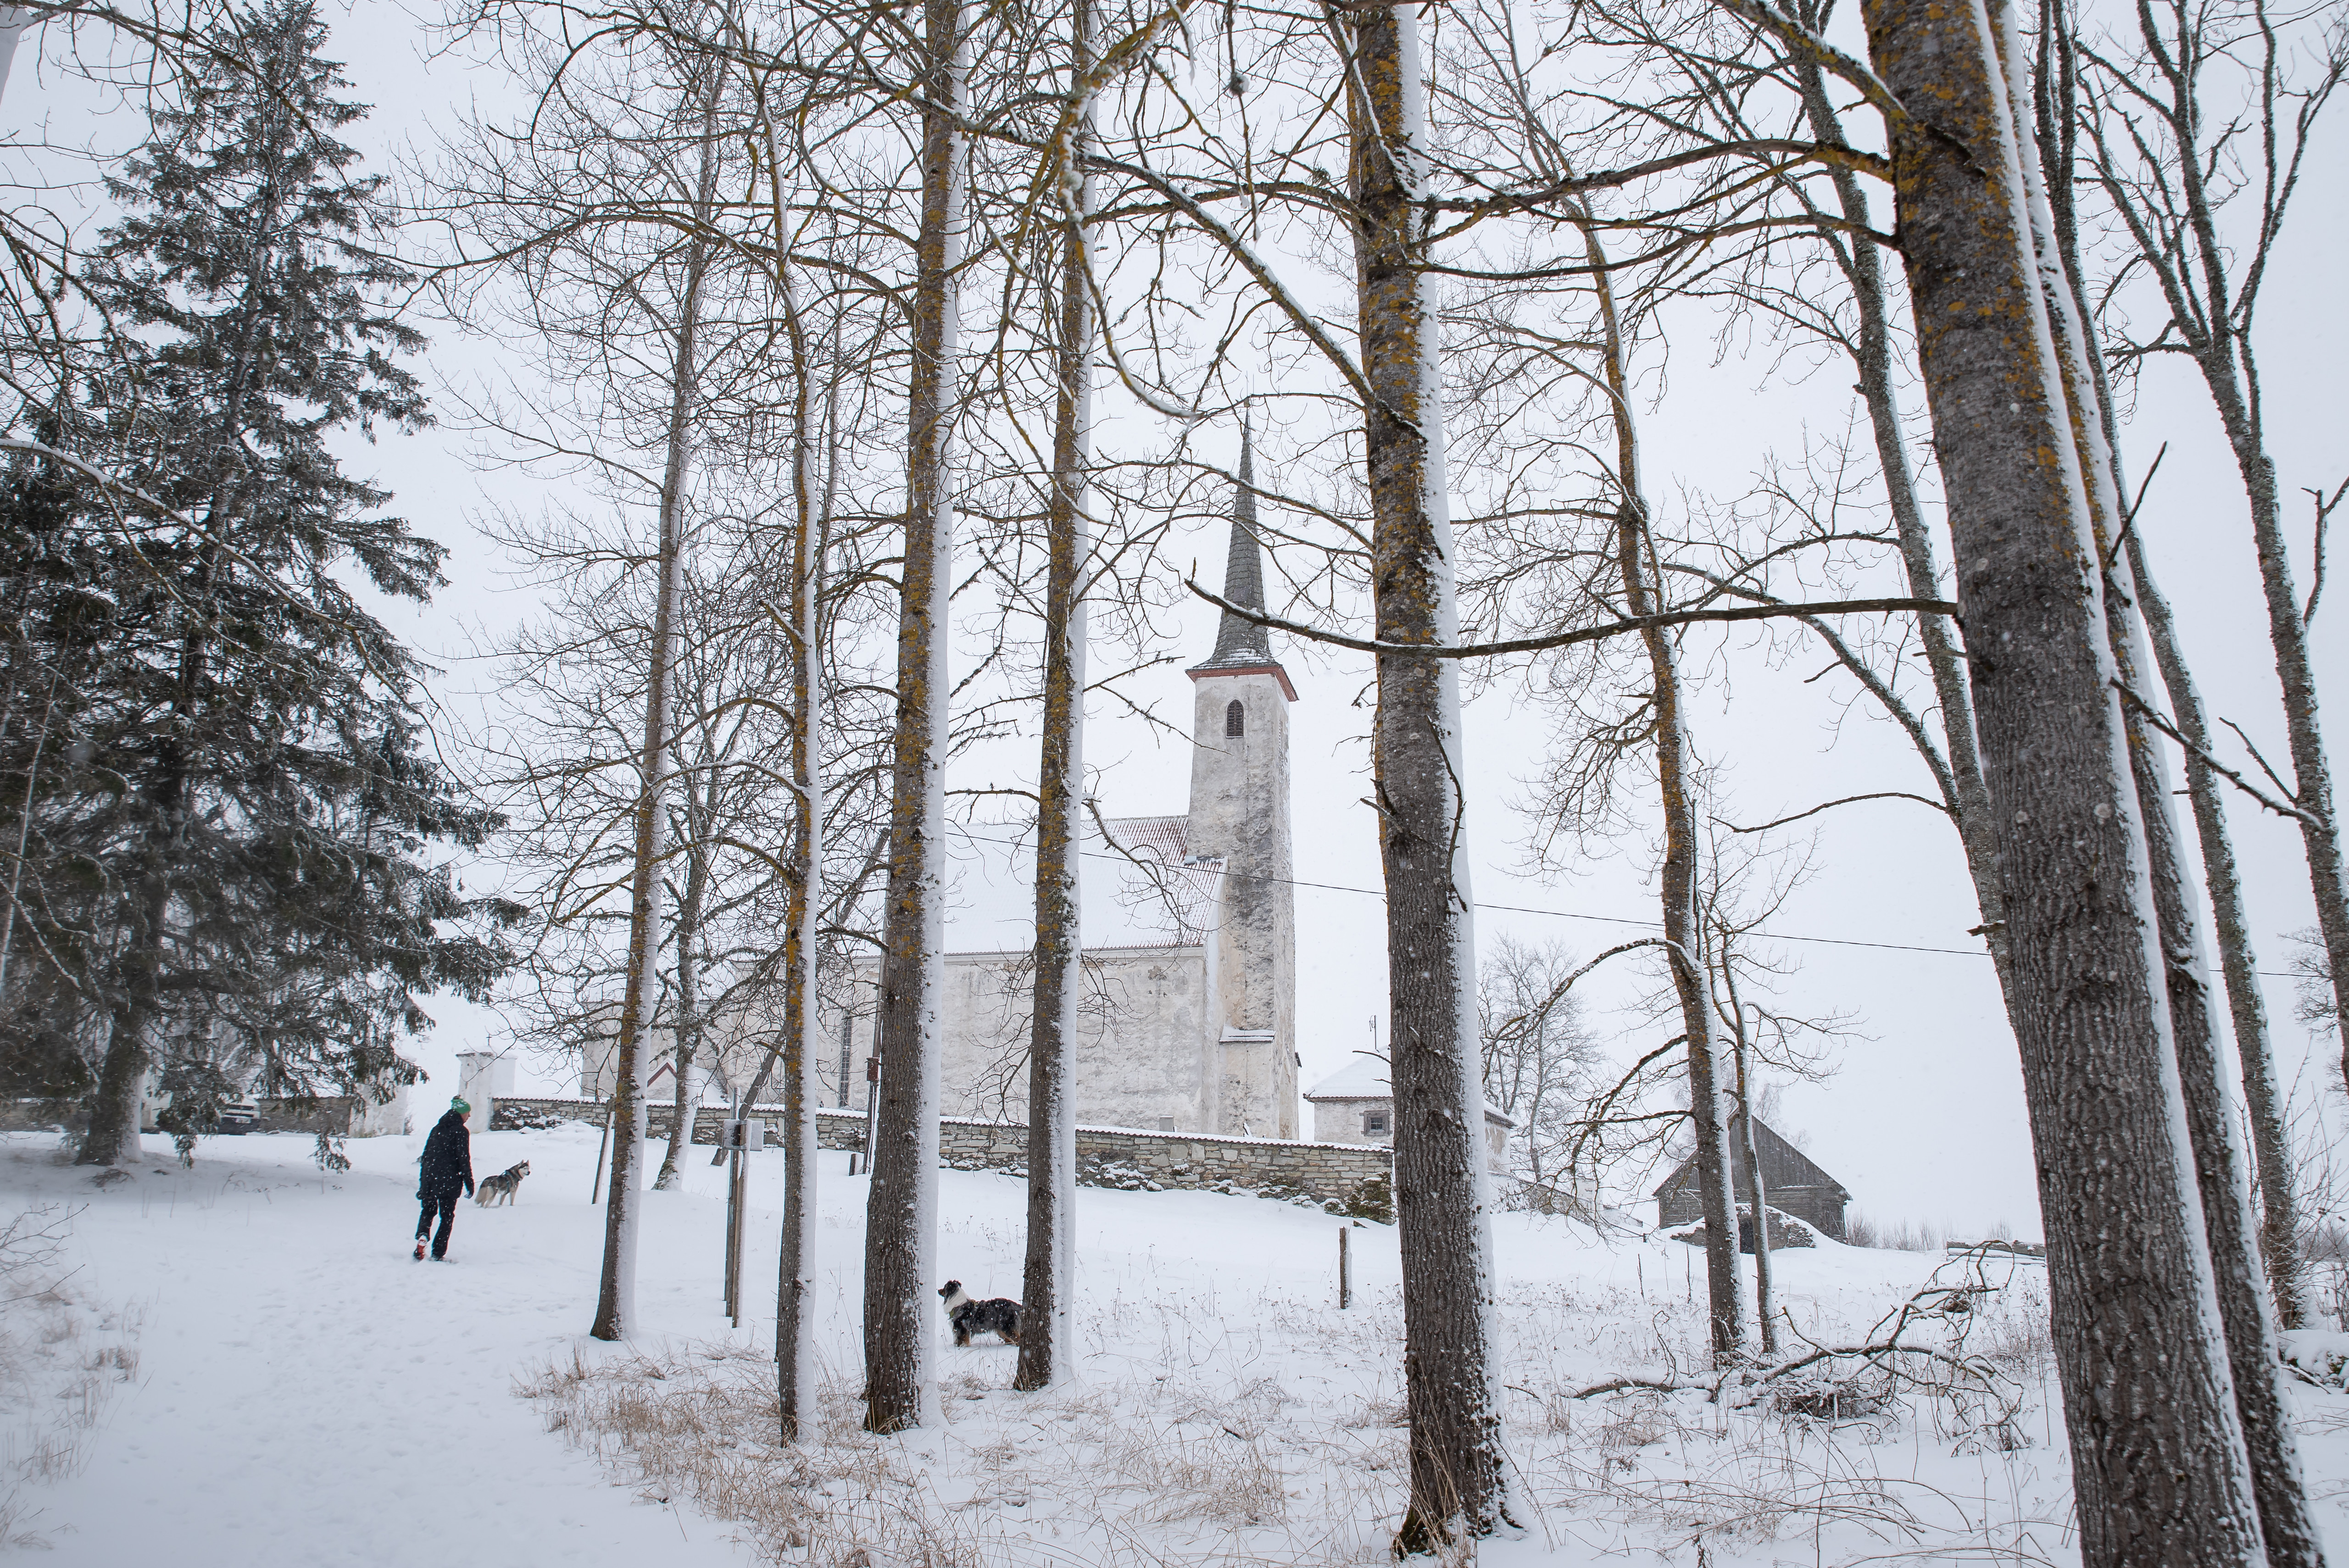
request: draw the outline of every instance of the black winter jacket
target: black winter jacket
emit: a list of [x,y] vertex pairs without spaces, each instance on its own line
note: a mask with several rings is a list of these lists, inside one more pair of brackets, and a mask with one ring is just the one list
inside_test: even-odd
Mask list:
[[419,1197],[448,1195],[460,1189],[470,1195],[475,1185],[470,1160],[470,1133],[463,1117],[452,1109],[440,1119],[429,1136],[419,1161]]

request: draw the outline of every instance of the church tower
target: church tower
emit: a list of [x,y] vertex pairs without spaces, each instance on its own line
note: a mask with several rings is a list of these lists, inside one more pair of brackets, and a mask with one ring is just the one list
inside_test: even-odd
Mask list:
[[[1288,707],[1297,696],[1284,668],[1272,657],[1268,630],[1225,612],[1209,659],[1186,672],[1195,682],[1195,730],[1186,854],[1225,861],[1217,929],[1211,934],[1221,1041],[1208,1047],[1220,1057],[1209,1131],[1285,1140],[1298,1137],[1298,1055],[1295,1010],[1296,956]],[[1244,427],[1239,487],[1236,492],[1223,598],[1258,610],[1265,604],[1254,490],[1252,443]]]

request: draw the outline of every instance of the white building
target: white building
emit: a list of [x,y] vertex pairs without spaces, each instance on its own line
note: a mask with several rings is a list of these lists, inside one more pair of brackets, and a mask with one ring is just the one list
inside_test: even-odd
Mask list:
[[[1192,669],[1195,715],[1187,813],[1087,823],[1079,851],[1084,973],[1073,1057],[1071,1110],[1081,1124],[1286,1139],[1299,1137],[1295,940],[1288,706],[1296,695],[1262,628],[1226,613],[1210,656]],[[1033,976],[1034,840],[1029,823],[964,824],[948,829],[941,1113],[1024,1122]],[[1263,602],[1250,453],[1245,446],[1228,550],[1225,597],[1257,608]],[[848,1050],[858,1079],[874,1047],[870,991],[852,1019]],[[607,1097],[613,1077],[607,1043],[584,1051],[582,1093]],[[711,1044],[766,1035],[772,1022],[739,1017],[711,1020]],[[648,1050],[667,1052],[667,1031],[647,1031]],[[823,1022],[825,1038],[836,1038],[837,1016]]]
[[[1296,695],[1262,628],[1226,612],[1210,656],[1188,671],[1195,696],[1187,813],[1088,823],[1080,857],[1084,975],[1073,1060],[1071,1111],[1081,1124],[1287,1139],[1298,1137],[1295,938],[1288,707]],[[1019,825],[972,826],[949,831],[948,944],[942,1012],[941,1109],[945,1114],[1025,1120],[1032,975],[1034,848]],[[1245,445],[1227,555],[1225,598],[1254,608],[1264,604],[1250,452]],[[853,1056],[860,1065],[872,1049],[870,1009],[854,1024]]]
[[[1321,1142],[1392,1146],[1394,1114],[1388,1061],[1367,1052],[1356,1052],[1348,1065],[1317,1084],[1303,1096],[1313,1109],[1313,1140]],[[1484,1108],[1489,1166],[1495,1172],[1506,1172],[1508,1138],[1516,1124],[1514,1119],[1486,1103]]]

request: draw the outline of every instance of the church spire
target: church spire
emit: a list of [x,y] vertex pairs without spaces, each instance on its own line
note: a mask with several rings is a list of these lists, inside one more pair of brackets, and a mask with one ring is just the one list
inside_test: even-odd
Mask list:
[[[1222,597],[1233,603],[1261,610],[1265,605],[1254,485],[1252,434],[1245,418],[1238,485],[1235,491],[1231,533]],[[1200,668],[1230,667],[1258,667],[1274,664],[1267,629],[1226,611],[1222,614],[1214,652]]]

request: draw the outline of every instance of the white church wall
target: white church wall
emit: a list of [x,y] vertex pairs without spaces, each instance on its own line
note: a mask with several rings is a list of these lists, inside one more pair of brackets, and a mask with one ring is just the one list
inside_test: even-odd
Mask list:
[[[1206,954],[1199,947],[1089,950],[1086,954],[1071,1086],[1075,1119],[1092,1125],[1193,1132],[1214,1130],[1216,1089],[1202,1047],[1212,1013],[1213,987]],[[942,998],[941,1112],[946,1115],[1025,1121],[1033,975],[1027,953],[949,954]],[[852,1032],[852,1055],[859,1068],[874,1048],[870,1014],[857,1018]]]

